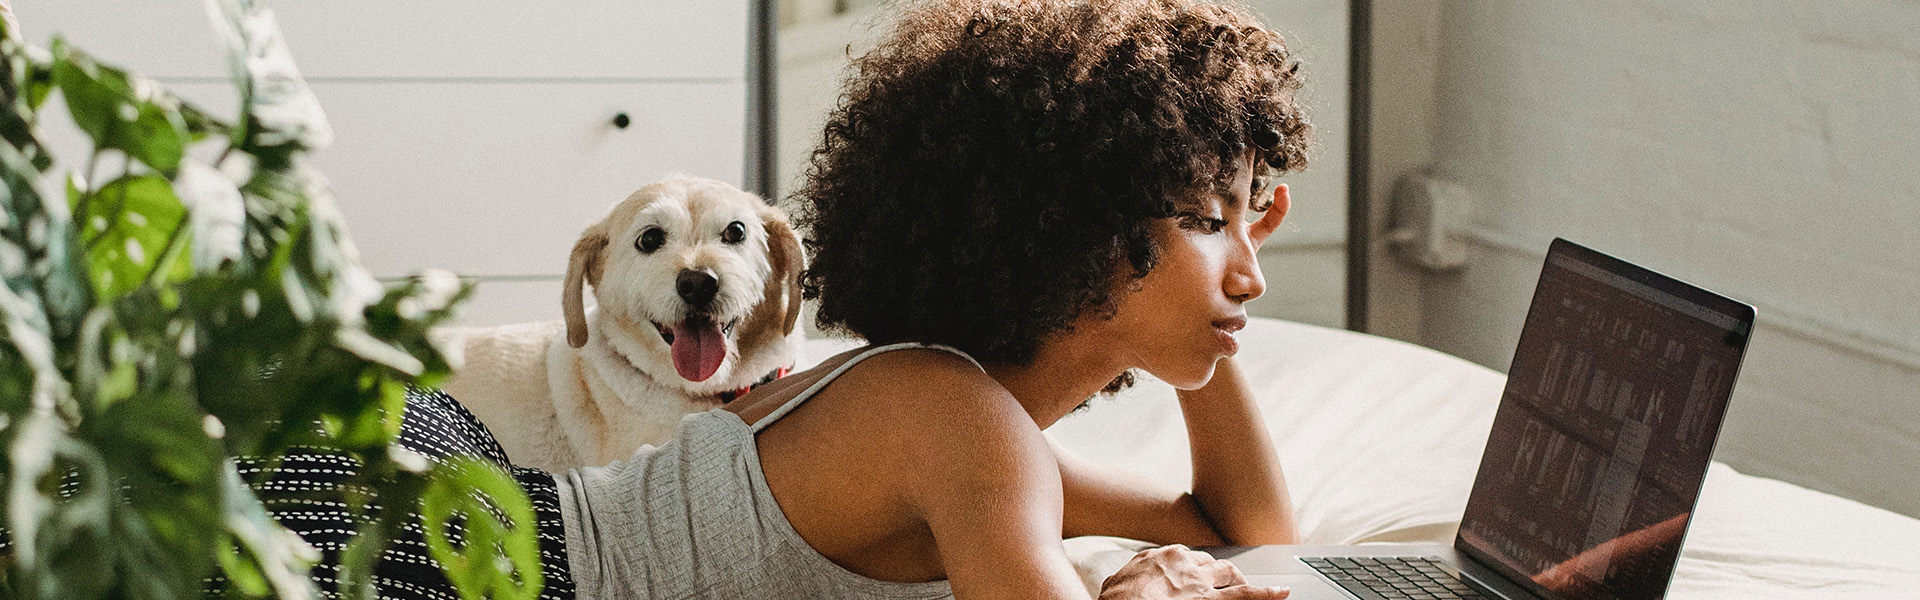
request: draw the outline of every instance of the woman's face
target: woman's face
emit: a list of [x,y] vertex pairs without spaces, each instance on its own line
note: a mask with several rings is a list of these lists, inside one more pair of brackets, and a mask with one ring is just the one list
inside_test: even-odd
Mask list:
[[1154,231],[1160,259],[1145,277],[1133,282],[1133,291],[1122,296],[1111,324],[1121,352],[1130,353],[1131,364],[1176,387],[1189,390],[1203,385],[1211,379],[1216,361],[1236,353],[1239,347],[1232,335],[1247,324],[1243,304],[1261,295],[1266,287],[1254,253],[1261,242],[1273,231],[1289,208],[1285,186],[1276,186],[1273,206],[1254,223],[1247,219],[1253,171],[1250,157],[1243,162],[1232,185],[1208,194],[1178,216],[1156,221]]

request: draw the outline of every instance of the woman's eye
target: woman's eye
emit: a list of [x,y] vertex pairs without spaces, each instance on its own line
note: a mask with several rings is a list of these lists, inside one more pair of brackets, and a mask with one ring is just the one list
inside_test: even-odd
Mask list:
[[1224,219],[1208,217],[1192,213],[1180,214],[1180,226],[1186,229],[1202,231],[1209,233],[1217,233],[1223,231],[1229,223]]
[[721,241],[728,244],[737,244],[742,242],[745,237],[745,227],[742,222],[736,221],[729,224],[721,233]]
[[640,252],[649,254],[655,252],[663,245],[666,240],[666,234],[664,230],[656,227],[650,227],[642,232],[636,241],[635,246]]

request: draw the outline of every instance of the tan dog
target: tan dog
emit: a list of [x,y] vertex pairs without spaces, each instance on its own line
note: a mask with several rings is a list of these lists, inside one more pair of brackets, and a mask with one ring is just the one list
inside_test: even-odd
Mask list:
[[[564,322],[537,323],[464,331],[464,366],[444,388],[491,429],[515,464],[557,471],[627,459],[640,445],[666,442],[683,416],[718,406],[749,387],[784,372],[797,357],[796,321],[802,308],[798,280],[804,264],[799,243],[785,215],[754,196],[719,181],[676,176],[641,188],[615,207],[604,220],[586,229],[573,249],[564,288]],[[591,285],[598,307],[584,307],[583,287]]]

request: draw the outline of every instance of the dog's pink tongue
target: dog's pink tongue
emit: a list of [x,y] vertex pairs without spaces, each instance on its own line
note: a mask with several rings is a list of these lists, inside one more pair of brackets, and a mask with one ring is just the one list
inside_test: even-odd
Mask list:
[[673,327],[674,340],[671,349],[673,361],[678,374],[689,381],[700,382],[712,377],[724,360],[726,351],[719,325],[706,319],[690,319]]

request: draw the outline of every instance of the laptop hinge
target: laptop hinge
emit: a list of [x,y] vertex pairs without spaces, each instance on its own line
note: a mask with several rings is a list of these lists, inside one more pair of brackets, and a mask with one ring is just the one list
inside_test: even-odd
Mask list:
[[1456,549],[1455,553],[1460,572],[1460,578],[1481,593],[1497,598],[1512,599],[1544,600],[1544,597],[1521,585],[1517,584],[1493,567],[1483,563],[1473,553]]

